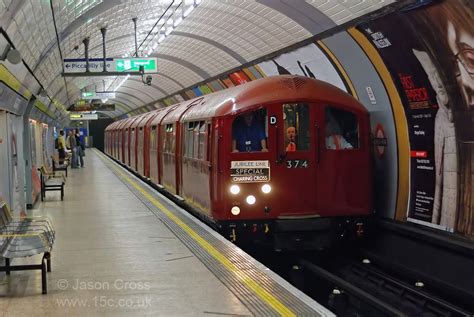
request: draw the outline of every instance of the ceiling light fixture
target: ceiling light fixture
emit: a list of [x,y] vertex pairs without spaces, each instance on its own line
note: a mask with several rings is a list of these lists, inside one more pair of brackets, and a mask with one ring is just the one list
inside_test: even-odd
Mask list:
[[195,6],[193,5],[189,6],[184,12],[183,10],[183,18],[185,18],[194,10]]
[[166,30],[165,35],[166,36],[170,35],[173,30],[174,30],[174,27],[172,26],[170,27]]
[[[148,55],[152,55],[153,51],[157,49],[158,45],[162,43],[165,39],[165,38],[169,36],[178,25],[181,24],[184,19],[189,16],[192,11],[203,1],[199,0],[194,0],[192,4],[185,8],[184,0],[176,7],[175,11],[170,14],[166,21],[162,26],[157,34],[159,34],[158,40],[152,44],[150,51],[148,51]],[[181,5],[182,10],[179,10],[181,14],[177,11]]]
[[116,92],[125,82],[129,77],[130,79],[130,74],[126,74],[128,75],[115,87],[113,91]]
[[183,17],[181,16],[179,16],[174,22],[174,27],[176,27],[183,21]]

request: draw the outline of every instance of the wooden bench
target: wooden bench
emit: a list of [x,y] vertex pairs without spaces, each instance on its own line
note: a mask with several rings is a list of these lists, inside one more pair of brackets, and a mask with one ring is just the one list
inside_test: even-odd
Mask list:
[[69,162],[68,158],[66,158],[62,161],[56,160],[53,156],[52,158],[53,172],[61,171],[65,172],[65,176],[67,177],[68,176],[68,172]]
[[40,173],[41,193],[41,201],[44,201],[46,191],[61,191],[61,201],[64,197],[64,191],[65,179],[63,175],[58,175],[54,172],[49,171],[45,166],[38,169]]
[[[47,272],[51,272],[51,253],[55,238],[55,231],[51,221],[44,217],[28,217],[17,219],[13,217],[6,203],[0,200],[0,256],[5,259],[5,264],[0,267],[0,272],[5,272],[9,276],[11,271],[41,270],[42,280],[42,293],[47,294]],[[12,259],[28,257],[43,254],[40,264],[16,265],[11,264]]]

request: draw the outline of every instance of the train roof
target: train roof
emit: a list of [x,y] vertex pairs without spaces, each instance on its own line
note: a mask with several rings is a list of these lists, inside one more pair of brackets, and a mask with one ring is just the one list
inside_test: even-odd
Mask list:
[[131,127],[135,121],[140,119],[142,116],[142,114],[138,115],[136,115],[132,117],[125,119],[124,123],[121,126],[121,128],[125,128],[126,129]]
[[106,127],[105,131],[113,130],[121,121],[116,121],[112,123]]
[[139,127],[143,127],[147,125],[161,110],[162,112],[162,109],[157,109],[159,110],[154,110],[143,115],[143,119],[141,120],[137,126]]
[[153,111],[138,115],[138,119],[133,122],[130,126],[130,128],[142,127],[145,126],[148,121],[156,112],[156,110]]
[[[291,75],[278,75],[264,78],[189,100],[164,108],[118,121],[123,123],[112,127],[119,128],[125,128],[143,126],[149,123],[153,126],[162,123],[166,124],[180,120],[187,121],[200,120],[213,117],[221,117],[238,114],[253,107],[280,102],[308,102],[315,101],[335,105],[342,105],[348,110],[355,112],[368,112],[363,106],[349,94],[330,84],[322,81],[301,76]],[[145,117],[153,120],[143,120]]]
[[160,111],[157,116],[155,116],[151,122],[151,126],[155,126],[161,123],[161,122],[165,116],[172,111],[178,107],[179,107],[180,104],[179,103],[177,104],[160,109],[159,109]]
[[365,108],[349,94],[330,84],[322,81],[301,76],[289,75],[282,75],[264,78],[214,93],[193,99],[182,103],[181,109],[183,110],[199,100],[198,104],[188,109],[181,120],[189,121],[204,118],[228,116],[237,114],[244,111],[249,107],[280,102],[307,102],[312,101],[325,102],[335,105],[344,105],[344,107],[355,112],[368,112]]
[[[183,118],[183,113],[185,117],[192,109],[196,108],[200,109],[205,112],[208,110],[205,102],[206,98],[205,96],[200,96],[200,97],[192,99],[188,101],[180,103],[177,107],[170,111],[168,113],[164,118],[162,122],[165,123],[169,123],[173,122],[178,121]],[[200,117],[201,118],[208,118],[208,116]]]

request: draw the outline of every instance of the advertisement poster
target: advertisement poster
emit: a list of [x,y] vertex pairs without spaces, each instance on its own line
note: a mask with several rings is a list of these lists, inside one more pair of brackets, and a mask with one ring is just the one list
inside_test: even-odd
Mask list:
[[402,30],[407,25],[400,22],[398,15],[392,15],[382,20],[374,21],[360,27],[361,31],[373,42],[391,72],[403,102],[409,132],[410,152],[410,193],[408,217],[431,223],[433,211],[435,192],[435,166],[434,133],[435,119],[438,108],[436,96],[432,89],[426,73],[417,57],[424,53],[419,48],[419,44],[416,37],[411,37],[408,29]]
[[263,62],[258,65],[262,71],[267,76],[271,76],[289,74],[299,75],[320,80],[325,81],[347,92],[346,86],[333,66],[328,59],[315,44],[310,44],[289,53],[283,54],[272,60]]
[[450,0],[439,2],[410,11],[394,14],[358,27],[376,47],[390,71],[402,98],[409,130],[410,154],[410,201],[407,215],[409,219],[442,229],[474,236],[474,196],[472,184],[474,169],[474,62],[474,33],[473,4],[462,0]]

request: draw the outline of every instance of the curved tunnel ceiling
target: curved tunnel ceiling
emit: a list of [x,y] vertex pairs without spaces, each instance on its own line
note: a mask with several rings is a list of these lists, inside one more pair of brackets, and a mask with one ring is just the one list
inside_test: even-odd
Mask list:
[[[118,115],[170,95],[182,89],[298,42],[379,9],[395,2],[395,0],[249,0],[203,0],[157,47],[151,55],[158,58],[158,73],[153,75],[152,87],[143,85],[140,78],[132,77],[117,89],[117,98],[111,101],[120,104],[113,115]],[[137,17],[138,44],[143,42],[138,55],[146,54],[160,37],[159,28],[165,20],[174,21],[196,2],[192,0],[158,0],[152,1],[124,0],[52,0],[63,58],[82,58],[84,53],[82,42],[85,37],[90,37],[90,58],[102,58],[102,39],[100,28],[107,26],[107,57],[119,57],[134,52],[134,34],[132,18]],[[26,0],[0,0],[0,21],[27,64],[31,67],[50,95],[56,98],[65,105],[69,105],[79,97],[81,89],[97,87],[97,90],[112,89],[122,80],[116,77],[64,78],[60,75],[62,71],[62,61],[57,43],[50,1]],[[163,16],[155,29],[151,28]],[[150,31],[150,36],[144,41]]]

